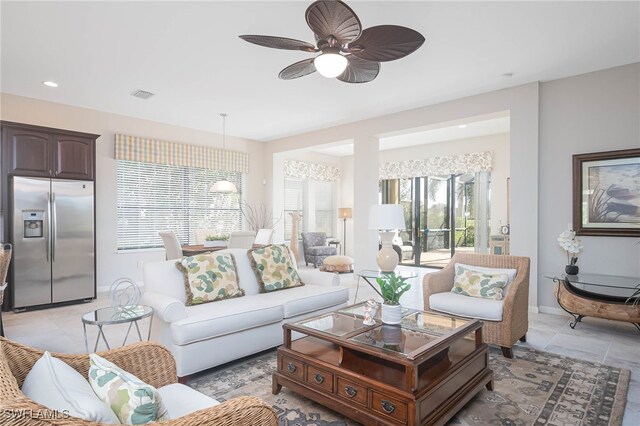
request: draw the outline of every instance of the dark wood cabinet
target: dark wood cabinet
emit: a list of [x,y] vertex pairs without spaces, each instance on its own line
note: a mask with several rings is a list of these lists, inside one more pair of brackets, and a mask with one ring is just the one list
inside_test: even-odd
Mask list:
[[52,172],[52,166],[51,149],[52,135],[48,133],[20,128],[15,128],[8,127],[3,128],[4,150],[7,156],[7,171],[9,174],[45,177],[49,177]]
[[4,153],[3,165],[6,171],[2,174],[38,177],[48,177],[70,179],[95,180],[95,145],[98,135],[89,134],[17,123],[2,122],[2,149]]
[[94,154],[95,140],[81,137],[64,135],[54,135],[53,145],[54,151],[54,163],[55,177],[60,178],[79,179],[94,180]]

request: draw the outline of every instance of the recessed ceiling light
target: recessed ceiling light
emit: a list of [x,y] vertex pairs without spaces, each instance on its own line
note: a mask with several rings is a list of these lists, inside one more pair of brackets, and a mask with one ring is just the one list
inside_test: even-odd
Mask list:
[[510,72],[509,72],[502,74],[501,77],[505,78],[509,78],[513,77],[514,73]]
[[58,84],[52,81],[43,81],[42,83],[46,86],[55,88],[58,87]]
[[460,129],[465,128],[468,126],[466,124],[462,124],[458,126],[458,128],[462,128]]

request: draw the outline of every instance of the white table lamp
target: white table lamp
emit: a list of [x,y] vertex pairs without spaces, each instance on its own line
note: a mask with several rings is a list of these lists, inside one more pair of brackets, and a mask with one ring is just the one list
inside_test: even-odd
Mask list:
[[369,222],[369,230],[379,230],[382,247],[376,256],[377,263],[381,271],[386,272],[391,272],[395,269],[399,262],[399,257],[392,245],[396,230],[405,229],[404,212],[402,206],[397,204],[384,204],[380,205],[374,205],[370,207]]

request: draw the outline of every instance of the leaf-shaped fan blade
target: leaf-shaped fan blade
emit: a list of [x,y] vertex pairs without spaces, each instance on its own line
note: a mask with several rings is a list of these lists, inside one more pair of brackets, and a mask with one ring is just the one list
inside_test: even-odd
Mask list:
[[359,38],[352,43],[347,51],[351,53],[359,58],[370,61],[384,62],[399,59],[408,55],[416,50],[424,43],[425,39],[420,33],[412,29],[400,26],[390,25],[382,25],[365,29]]
[[240,38],[248,42],[265,47],[289,50],[299,50],[309,52],[315,52],[319,50],[312,44],[302,41],[283,37],[259,35],[241,35]]
[[343,2],[334,0],[326,1],[317,1],[310,5],[306,11],[306,19],[307,23],[316,36],[317,40],[327,40],[330,36],[334,37],[339,45],[343,45],[357,39],[361,33],[361,24],[355,13]]
[[289,66],[282,70],[279,74],[279,78],[285,80],[290,80],[305,76],[312,73],[316,71],[314,63],[315,58],[311,58],[297,62]]
[[374,80],[377,76],[380,70],[380,63],[360,59],[352,55],[348,56],[349,63],[343,73],[336,78],[341,81],[349,83],[365,83]]

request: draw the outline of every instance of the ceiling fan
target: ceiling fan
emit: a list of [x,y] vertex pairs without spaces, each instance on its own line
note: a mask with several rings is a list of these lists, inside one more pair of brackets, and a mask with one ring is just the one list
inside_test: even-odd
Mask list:
[[316,46],[307,42],[283,37],[260,35],[244,35],[238,36],[248,42],[266,47],[289,50],[298,50],[311,53],[321,52],[319,56],[297,62],[283,69],[279,74],[279,79],[292,80],[318,71],[323,77],[334,78],[349,83],[365,83],[374,80],[380,71],[380,63],[403,58],[416,50],[426,41],[419,32],[409,28],[393,25],[383,25],[371,27],[363,30],[359,18],[344,2],[335,0],[321,0],[313,2],[307,9],[305,15],[307,23],[315,35]]

